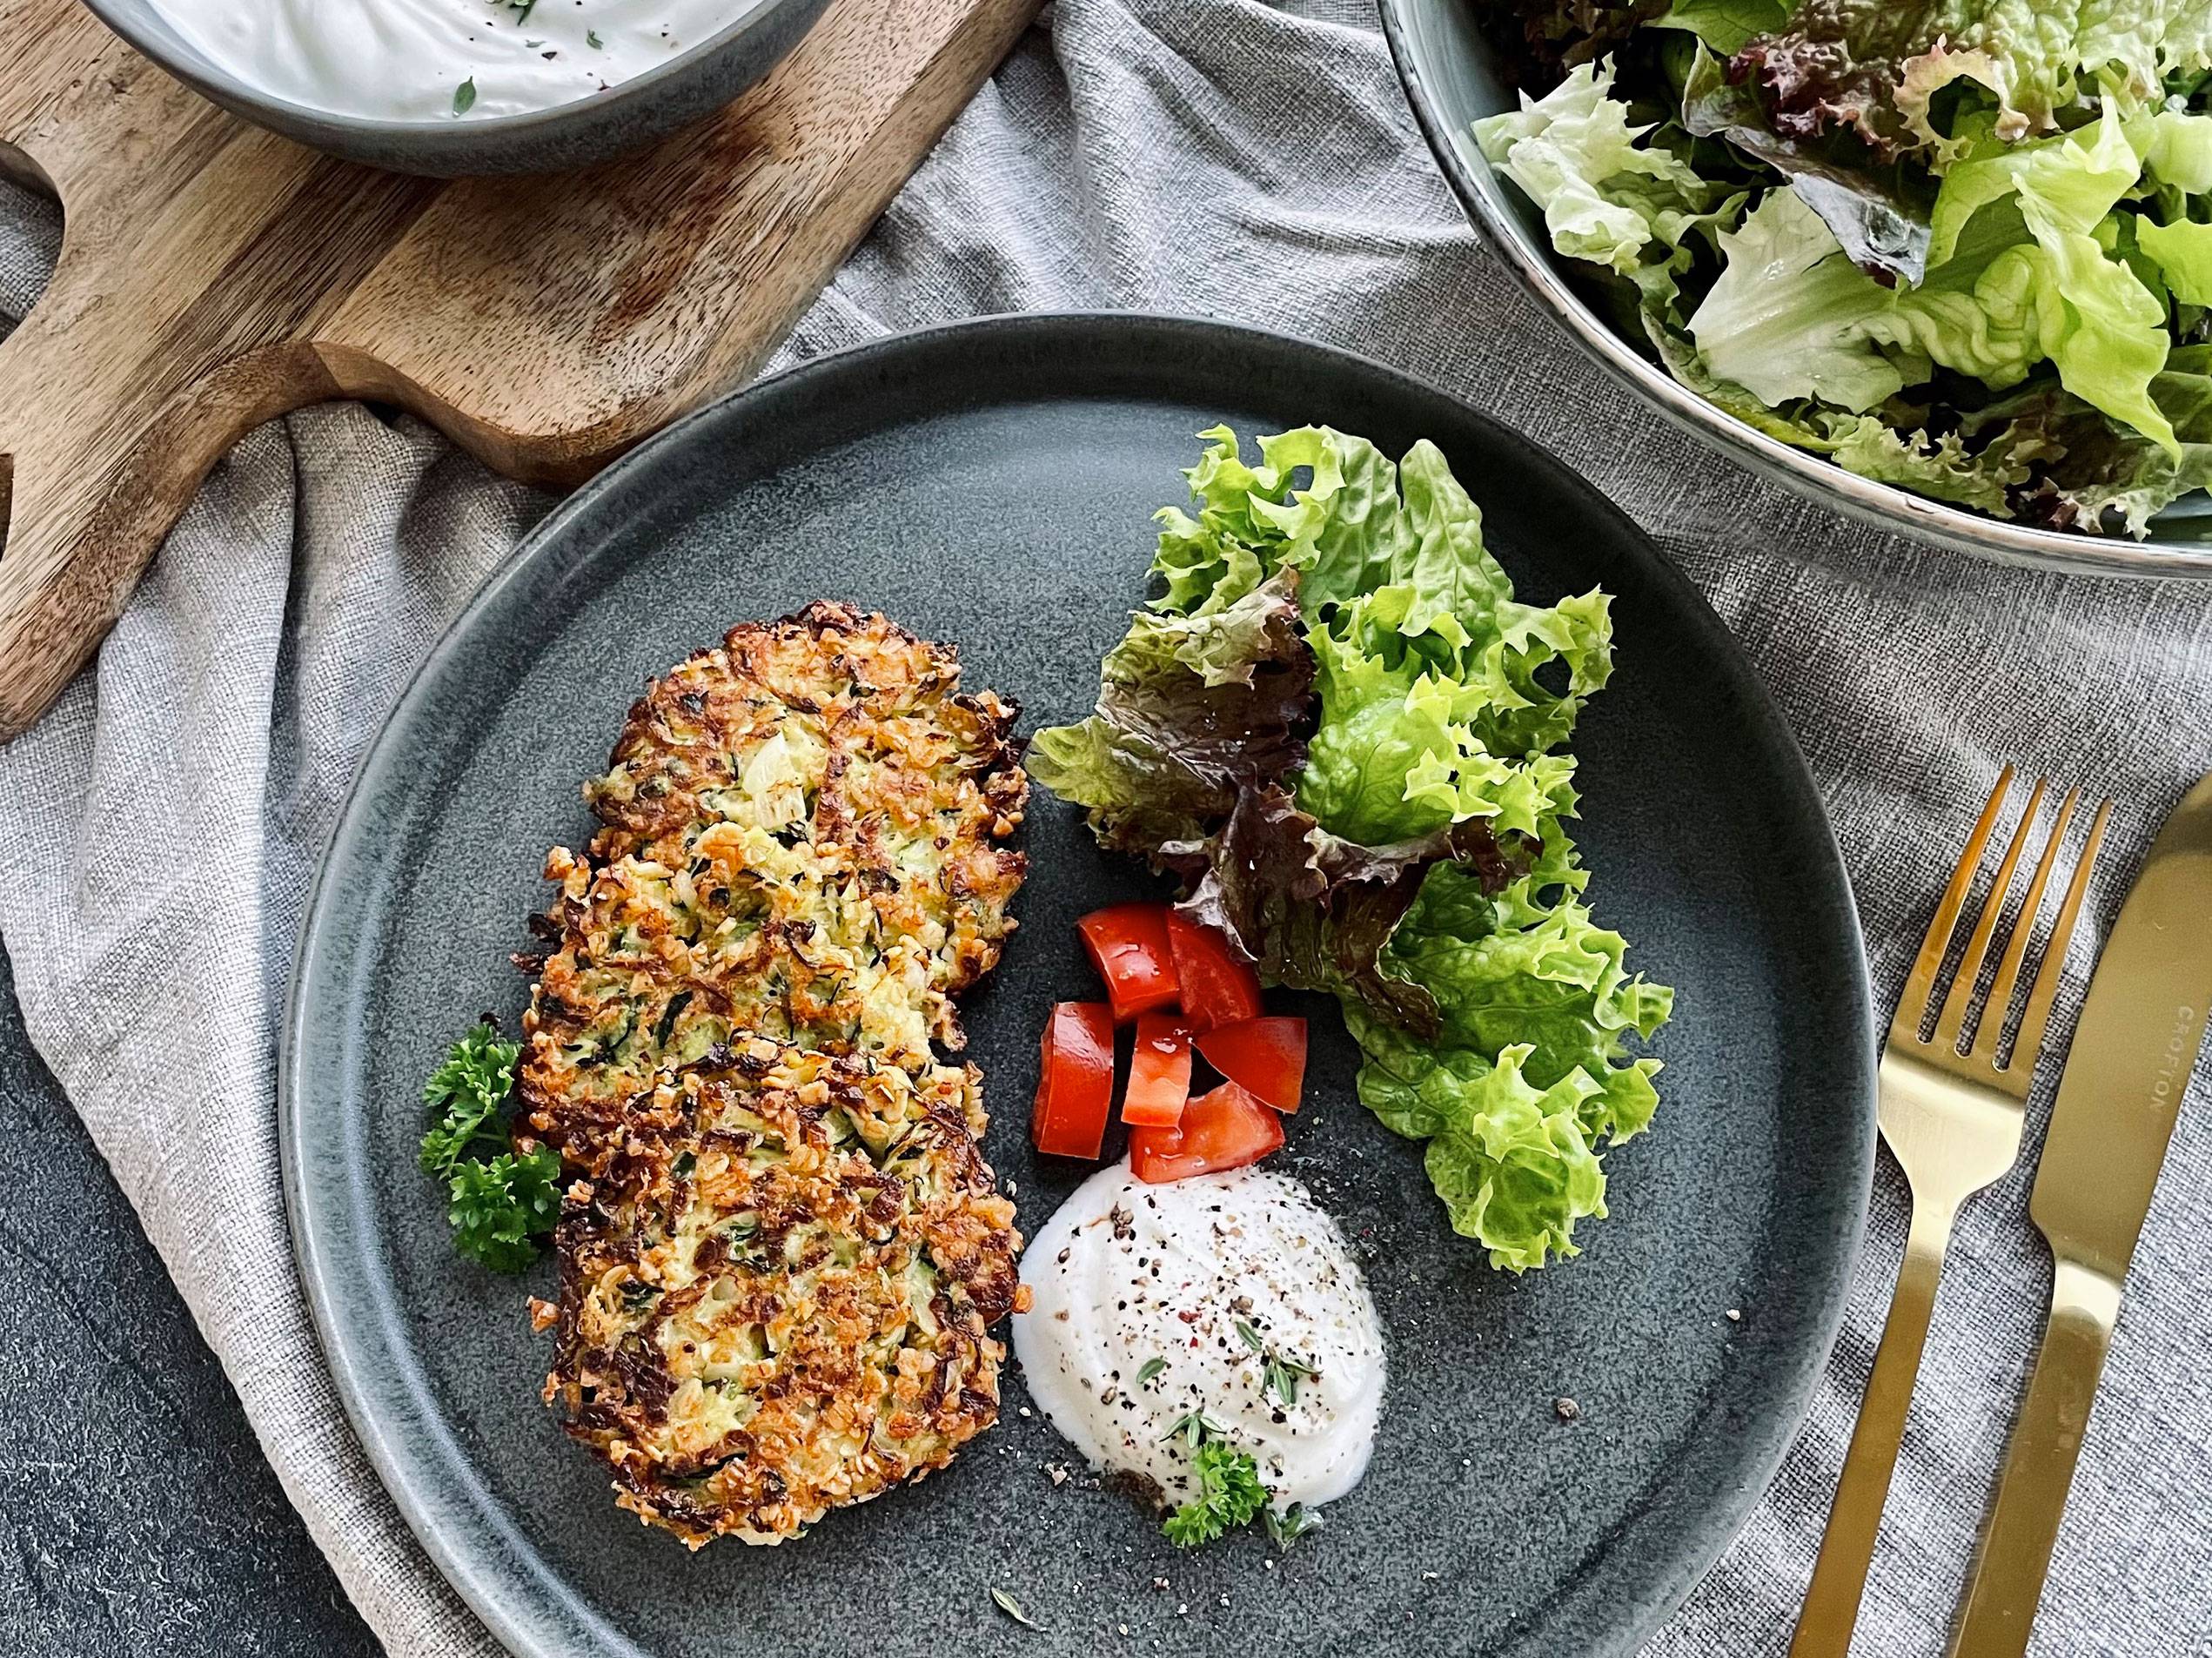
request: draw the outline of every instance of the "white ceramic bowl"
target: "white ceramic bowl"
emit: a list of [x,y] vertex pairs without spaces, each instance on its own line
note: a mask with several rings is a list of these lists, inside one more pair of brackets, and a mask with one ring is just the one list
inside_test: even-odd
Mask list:
[[317,110],[271,96],[231,75],[184,40],[148,0],[84,0],[91,11],[141,53],[234,115],[340,158],[397,171],[439,177],[558,171],[581,166],[636,149],[737,97],[789,51],[827,5],[828,0],[760,0],[717,34],[642,74],[589,97],[542,111],[467,120],[412,121],[377,119]]

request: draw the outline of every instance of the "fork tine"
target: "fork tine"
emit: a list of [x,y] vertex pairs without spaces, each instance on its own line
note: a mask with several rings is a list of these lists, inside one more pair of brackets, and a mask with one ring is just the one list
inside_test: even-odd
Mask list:
[[1893,1033],[1915,1044],[1958,917],[2015,774],[2009,763],[2002,769],[1980,817],[1959,859],[1909,975],[1893,1019]]
[[2006,945],[1982,1015],[1968,1056],[1994,1064],[2023,960],[2041,914],[2048,884],[2079,802],[2079,788],[2068,789],[2037,865],[2014,926]]
[[2100,803],[2042,957],[2014,1044],[2008,1069],[2025,1057],[2030,1075],[2036,1061],[2090,876],[2102,842],[2112,805],[2108,799]]
[[1976,985],[1991,937],[2005,907],[2010,887],[2034,828],[2048,786],[2038,779],[1995,876],[1994,884],[1975,925],[1937,1021],[1934,1041],[1940,1049],[1954,1050],[1966,1020],[1975,1002]]

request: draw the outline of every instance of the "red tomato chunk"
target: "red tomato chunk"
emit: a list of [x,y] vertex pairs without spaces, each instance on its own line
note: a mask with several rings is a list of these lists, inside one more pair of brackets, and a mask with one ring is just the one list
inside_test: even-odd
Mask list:
[[1221,1074],[1276,1111],[1294,1114],[1299,1108],[1307,1055],[1307,1023],[1301,1017],[1276,1016],[1249,1019],[1209,1030],[1196,1038],[1197,1051]]
[[1172,1127],[1182,1118],[1189,1096],[1192,1065],[1190,1042],[1178,1016],[1162,1010],[1151,1010],[1138,1016],[1129,1077],[1122,1109],[1123,1121],[1133,1126]]
[[1170,910],[1165,923],[1173,969],[1181,988],[1181,1002],[1192,1031],[1201,1033],[1225,1025],[1257,1018],[1263,1011],[1261,987],[1255,967],[1223,933],[1176,910]]
[[1132,1171],[1142,1182],[1160,1184],[1248,1165],[1279,1148],[1285,1142],[1281,1117],[1232,1082],[1188,1102],[1179,1125],[1172,1128],[1134,1128],[1129,1135]]
[[1076,923],[1105,986],[1116,1023],[1126,1023],[1143,1011],[1175,1004],[1180,992],[1169,939],[1167,906],[1151,902],[1116,906],[1086,915]]
[[1110,1113],[1115,1071],[1113,1017],[1106,1004],[1061,1003],[1055,1007],[1042,1040],[1040,1079],[1032,1117],[1032,1138],[1040,1153],[1095,1159],[1101,1155],[1104,1130]]

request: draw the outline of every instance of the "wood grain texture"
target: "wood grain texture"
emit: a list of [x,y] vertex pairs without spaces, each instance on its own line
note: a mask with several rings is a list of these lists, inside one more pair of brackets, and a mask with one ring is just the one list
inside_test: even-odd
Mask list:
[[1038,0],[837,0],[788,59],[733,105],[639,156],[565,175],[440,182],[386,174],[322,157],[223,114],[141,58],[71,0],[0,0],[0,164],[53,190],[66,216],[62,255],[45,297],[0,351],[0,739],[25,729],[88,659],[211,465],[255,424],[305,404],[347,394],[394,401],[428,419],[494,468],[532,482],[573,485],[661,426],[754,373],[1036,12]]

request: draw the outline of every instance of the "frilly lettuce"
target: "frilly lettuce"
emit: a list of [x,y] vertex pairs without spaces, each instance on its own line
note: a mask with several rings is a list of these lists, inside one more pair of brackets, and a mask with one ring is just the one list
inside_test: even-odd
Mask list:
[[1208,823],[1228,815],[1243,790],[1294,769],[1304,758],[1302,728],[1310,715],[1313,662],[1297,627],[1294,573],[1260,581],[1231,602],[1203,614],[1147,611],[1135,614],[1129,632],[1103,661],[1096,711],[1083,722],[1040,731],[1027,760],[1032,774],[1067,798],[1085,805],[1100,841],[1116,849],[1152,857],[1163,843],[1203,837]]
[[1790,186],[1772,191],[1738,232],[1720,237],[1725,267],[1688,325],[1710,373],[1745,388],[1771,406],[1810,396],[1858,413],[1901,391],[1906,375],[1875,339],[1875,328],[1896,309],[1896,296],[1853,264],[1826,223]]
[[1936,117],[1937,94],[1962,85],[1992,106],[1995,135],[2010,142],[2049,131],[2088,91],[2134,110],[2155,102],[2167,77],[2212,66],[2212,10],[2191,0],[2051,3],[2051,0],[1803,0],[1780,27],[1742,45],[1731,65],[1734,77],[1757,84],[1779,130],[1803,138],[1845,129],[1879,158],[1918,150],[1940,171],[1956,152]]
[[[2182,361],[2212,334],[2212,6],[2041,10],[2001,3],[1874,6],[1858,0],[1806,0],[1777,20],[1767,0],[1681,0],[1608,61],[1585,64],[1547,96],[1479,125],[1479,142],[1510,178],[1548,177],[1556,203],[1567,204],[1559,157],[1575,156],[1575,189],[1623,211],[1599,259],[1635,284],[1642,334],[1676,379],[1761,432],[1867,477],[1989,514],[2090,532],[2146,533],[2151,514],[2202,483],[2207,433],[2184,429],[2173,407],[2201,371]],[[1661,180],[1674,218],[1637,211]],[[1664,114],[1671,89],[1680,124],[1649,122],[1653,92]],[[1633,77],[1643,99],[1632,116],[1619,84]]]
[[1641,264],[1647,244],[1680,241],[1679,225],[1710,209],[1710,188],[1694,170],[1666,150],[1637,143],[1650,129],[1629,124],[1627,106],[1608,97],[1611,73],[1585,64],[1541,101],[1523,97],[1520,109],[1485,119],[1475,127],[1477,144],[1542,210],[1555,246],[1560,251],[1630,275]]
[[1395,1042],[1362,1069],[1360,1098],[1394,1131],[1426,1141],[1424,1165],[1458,1232],[1486,1245],[1491,1265],[1518,1272],[1579,1252],[1572,1237],[1576,1220],[1605,1216],[1605,1178],[1581,1118],[1581,1105],[1597,1086],[1579,1070],[1543,1091],[1529,1083],[1523,1067],[1533,1051],[1519,1044],[1501,1050],[1494,1063],[1467,1049],[1421,1051]]
[[1429,1140],[1425,1165],[1457,1227],[1514,1271],[1570,1252],[1575,1220],[1604,1212],[1599,1146],[1642,1130],[1656,1104],[1656,1061],[1628,1053],[1666,1019],[1672,993],[1625,972],[1624,940],[1598,925],[1585,899],[1589,881],[1566,829],[1579,808],[1567,742],[1580,708],[1612,669],[1609,601],[1596,591],[1547,606],[1525,605],[1484,542],[1481,514],[1433,445],[1418,443],[1396,464],[1363,439],[1314,426],[1261,439],[1256,464],[1222,428],[1187,474],[1195,507],[1163,511],[1154,572],[1163,589],[1103,662],[1098,710],[1086,722],[1039,733],[1029,762],[1038,781],[1087,809],[1101,840],[1179,876],[1188,908],[1239,943],[1272,983],[1336,993],[1365,1055],[1360,1094],[1393,1129]]
[[1691,263],[1693,234],[1712,234],[1732,221],[1741,198],[1708,183],[1673,151],[1646,141],[1651,128],[1630,125],[1626,105],[1608,96],[1613,82],[1610,65],[1585,63],[1541,100],[1523,96],[1520,108],[1477,122],[1473,131],[1478,148],[1543,210],[1547,232],[1558,252],[1601,265],[1637,284],[1646,305],[1665,307],[1674,297],[1677,279]]

